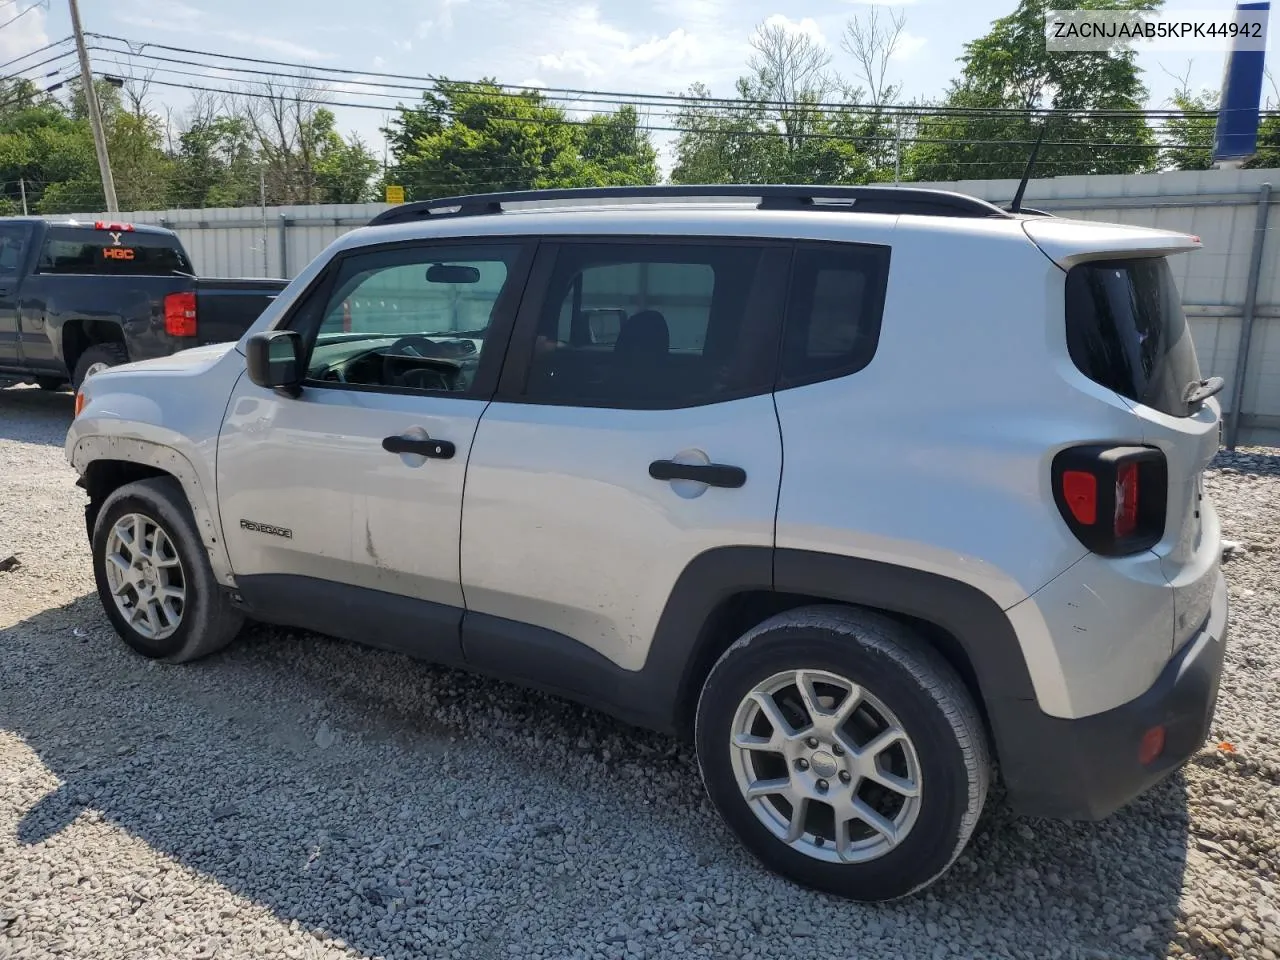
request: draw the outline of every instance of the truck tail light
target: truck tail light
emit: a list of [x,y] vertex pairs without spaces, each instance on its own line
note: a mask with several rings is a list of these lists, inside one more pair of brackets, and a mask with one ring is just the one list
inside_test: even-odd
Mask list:
[[194,292],[178,292],[169,294],[164,298],[164,319],[166,333],[171,336],[180,337],[193,337],[197,334],[196,309],[196,296]]
[[1105,556],[1123,556],[1149,549],[1163,537],[1168,493],[1167,464],[1163,453],[1156,448],[1137,446],[1084,445],[1064,449],[1055,456],[1051,467],[1054,496],[1061,514],[1074,535],[1091,551]]
[[136,229],[132,223],[109,222],[100,220],[95,222],[94,227],[98,230],[104,230],[114,232],[132,232]]

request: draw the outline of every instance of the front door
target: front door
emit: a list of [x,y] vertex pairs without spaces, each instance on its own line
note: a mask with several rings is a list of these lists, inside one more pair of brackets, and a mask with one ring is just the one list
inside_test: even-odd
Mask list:
[[641,669],[665,604],[684,568],[702,552],[725,545],[771,548],[782,463],[781,439],[771,396],[790,246],[746,241],[642,238],[544,244],[534,276],[548,279],[527,296],[498,395],[481,418],[469,465],[463,515],[461,569],[468,610],[463,632],[466,660],[481,669],[547,673],[530,679],[579,693],[579,681],[537,653],[559,647],[560,653],[630,671]]
[[458,555],[463,483],[476,425],[495,386],[514,311],[528,270],[529,250],[520,243],[399,244],[342,256],[284,322],[311,345],[302,393],[293,399],[259,387],[242,375],[231,398],[219,440],[218,488],[224,536],[239,590],[253,607],[273,619],[440,660],[455,659],[462,605]]
[[0,366],[18,366],[22,363],[20,320],[18,306],[18,288],[24,269],[31,230],[30,226],[18,223],[0,224]]

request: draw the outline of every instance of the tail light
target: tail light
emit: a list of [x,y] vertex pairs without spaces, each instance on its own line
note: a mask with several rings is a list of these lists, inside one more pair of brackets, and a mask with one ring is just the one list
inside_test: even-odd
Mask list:
[[1076,537],[1091,551],[1105,556],[1122,556],[1148,549],[1160,541],[1164,533],[1168,488],[1167,464],[1162,452],[1154,447],[1087,445],[1065,449],[1055,456],[1051,467],[1055,500],[1064,519]]
[[164,300],[164,319],[166,333],[171,336],[180,337],[193,337],[197,333],[196,310],[196,296],[194,292],[169,293]]

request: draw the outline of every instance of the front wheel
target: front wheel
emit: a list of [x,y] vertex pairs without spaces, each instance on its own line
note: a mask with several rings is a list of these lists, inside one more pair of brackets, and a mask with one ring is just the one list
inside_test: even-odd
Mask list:
[[182,663],[213,653],[231,641],[243,624],[243,617],[222,594],[180,484],[169,476],[126,484],[108,497],[97,516],[92,539],[93,567],[101,603],[118,634],[135,651],[150,658]]
[[840,606],[815,606],[782,613],[758,626],[732,645],[712,668],[699,699],[695,727],[698,761],[710,798],[735,834],[767,867],[803,885],[862,902],[892,900],[928,886],[948,869],[967,843],[982,810],[990,778],[990,762],[983,727],[974,703],[959,677],[933,649],[901,624],[875,613]]

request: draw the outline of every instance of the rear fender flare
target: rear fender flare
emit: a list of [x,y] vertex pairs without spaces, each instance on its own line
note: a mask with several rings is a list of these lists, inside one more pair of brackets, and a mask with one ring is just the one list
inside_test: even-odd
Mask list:
[[661,617],[643,670],[646,705],[666,729],[680,729],[690,698],[697,698],[707,645],[737,639],[709,636],[705,626],[722,603],[746,591],[771,591],[781,608],[789,595],[813,597],[816,602],[839,602],[906,616],[934,625],[954,638],[971,668],[977,694],[992,728],[998,755],[1012,716],[1037,700],[1026,660],[1015,628],[997,602],[977,588],[943,575],[866,559],[799,550],[758,547],[733,547],[709,550],[695,558],[679,577]]

